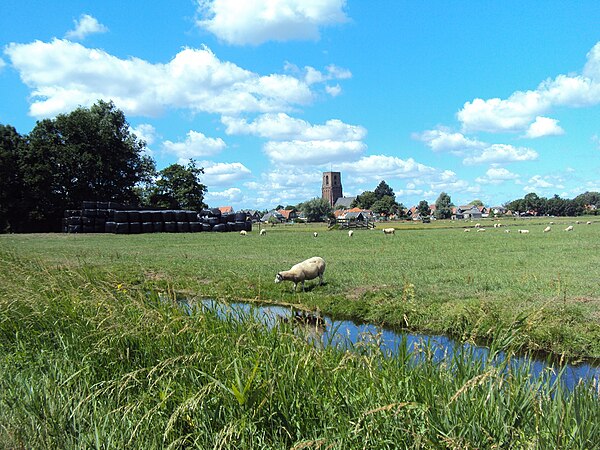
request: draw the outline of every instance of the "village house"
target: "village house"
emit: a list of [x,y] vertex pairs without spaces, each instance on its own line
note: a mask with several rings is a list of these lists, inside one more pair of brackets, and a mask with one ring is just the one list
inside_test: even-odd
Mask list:
[[284,218],[284,221],[289,222],[293,221],[294,219],[298,218],[298,213],[294,210],[289,210],[281,209],[276,211]]

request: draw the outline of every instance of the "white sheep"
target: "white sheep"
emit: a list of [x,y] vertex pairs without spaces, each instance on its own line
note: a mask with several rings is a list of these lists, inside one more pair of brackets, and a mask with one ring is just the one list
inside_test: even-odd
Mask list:
[[241,236],[246,236],[247,234],[248,233],[244,230],[241,230],[240,233]]
[[549,232],[551,231],[551,227],[549,226],[547,226],[543,231],[544,233]]
[[571,231],[575,228],[571,225],[566,228],[565,229],[564,231]]
[[466,228],[465,230],[464,228],[464,232],[470,232],[470,229]]
[[510,231],[511,230],[507,229],[503,232],[508,233],[510,233]]
[[484,228],[479,228],[478,227],[477,232],[484,232],[487,230]]
[[480,228],[481,226],[481,224],[480,223],[476,223],[475,226],[475,228]]
[[313,237],[316,237],[314,238],[318,237],[318,232],[314,232],[313,235]]
[[388,234],[394,235],[395,233],[395,228],[385,228],[384,230],[383,228],[383,233],[387,235],[390,235]]
[[294,293],[296,290],[298,283],[302,283],[302,289],[304,292],[304,281],[314,279],[318,277],[320,280],[319,285],[323,285],[323,276],[326,265],[324,260],[320,257],[313,257],[295,265],[289,270],[277,273],[275,280],[275,283],[279,283],[283,281],[292,281],[294,284]]
[[520,229],[519,228],[518,233],[524,234],[528,234],[529,232],[529,230],[524,229]]
[[348,236],[351,237],[353,236],[354,232],[353,230],[349,230],[348,232]]
[[587,225],[591,225],[593,223],[591,221],[587,221],[586,223]]
[[265,229],[261,229],[260,232],[260,236],[264,236],[266,235],[266,231]]

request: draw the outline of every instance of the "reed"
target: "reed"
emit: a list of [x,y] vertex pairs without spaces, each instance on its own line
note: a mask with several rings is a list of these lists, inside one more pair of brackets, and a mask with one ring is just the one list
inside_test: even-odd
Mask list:
[[[368,336],[348,350],[315,346],[303,333],[287,325],[266,328],[253,314],[220,316],[214,310],[199,308],[183,309],[174,290],[123,284],[121,275],[84,264],[74,267],[58,266],[0,250],[0,448],[142,448],[287,449],[324,448],[341,449],[364,448],[478,448],[593,448],[600,440],[599,385],[583,383],[568,393],[548,376],[532,379],[527,367],[514,368],[509,362],[493,365],[490,360],[482,360],[466,349],[439,362],[433,359],[434,349],[425,343],[413,354],[403,343],[396,357],[389,357],[377,347],[378,335]],[[511,349],[510,336],[515,330],[508,327],[498,334],[498,349]]]

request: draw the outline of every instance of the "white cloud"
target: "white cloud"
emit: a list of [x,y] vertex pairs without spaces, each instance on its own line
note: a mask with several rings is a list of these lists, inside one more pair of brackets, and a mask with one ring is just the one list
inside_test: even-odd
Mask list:
[[322,172],[318,170],[298,168],[291,169],[278,168],[261,174],[259,180],[245,183],[244,186],[255,196],[249,199],[250,203],[258,207],[267,209],[272,208],[278,204],[295,204],[321,195],[321,182]]
[[74,30],[68,31],[64,36],[69,39],[83,40],[87,36],[91,34],[100,33],[104,33],[108,31],[107,27],[98,22],[98,20],[90,15],[84,13],[78,20],[74,21],[75,25]]
[[138,58],[121,59],[98,49],[91,49],[66,40],[55,39],[50,42],[37,41],[27,44],[9,43],[5,51],[24,82],[32,89],[30,114],[35,117],[50,117],[60,113],[70,111],[81,105],[88,106],[100,99],[111,100],[128,115],[156,116],[168,108],[184,108],[192,111],[225,114],[237,114],[247,112],[276,112],[292,110],[295,105],[309,104],[313,98],[313,93],[305,82],[291,76],[274,74],[262,76],[244,69],[232,63],[219,60],[208,48],[197,49],[185,48],[166,64],[153,64]]
[[535,90],[521,91],[516,91],[506,99],[494,98],[486,100],[477,98],[470,102],[466,102],[457,115],[465,132],[483,131],[488,132],[517,132],[527,130],[537,117],[557,106],[578,107],[592,106],[600,103],[600,41],[591,50],[587,55],[587,60],[581,75],[559,75],[553,79],[548,79],[540,83]]
[[330,96],[335,97],[341,94],[342,89],[339,84],[334,85],[336,86],[329,86],[329,85],[325,87],[326,92],[330,95]]
[[223,191],[212,192],[210,190],[206,193],[205,198],[206,203],[210,205],[215,207],[222,206],[228,206],[232,204],[237,204],[241,202],[244,198],[243,192],[239,188],[230,188]]
[[0,73],[6,65],[6,63],[0,56]]
[[184,142],[174,142],[167,140],[163,142],[163,146],[164,150],[177,156],[180,161],[186,161],[192,158],[196,158],[210,156],[214,155],[222,151],[226,146],[225,142],[220,138],[212,138],[206,137],[203,133],[190,130],[187,134]]
[[361,176],[374,181],[385,179],[410,178],[417,178],[425,176],[430,176],[436,173],[436,169],[416,162],[413,158],[409,158],[405,160],[397,157],[384,155],[372,155],[365,156],[354,162],[346,162],[338,166],[342,171]]
[[251,175],[251,171],[241,163],[237,162],[231,163],[215,163],[207,161],[204,161],[198,164],[198,165],[204,168],[204,174],[202,177],[202,182],[208,186],[219,186],[230,185],[235,182],[246,179]]
[[200,18],[197,22],[198,26],[207,30],[222,40],[230,44],[241,45],[258,45],[268,41],[311,40],[316,40],[320,38],[319,27],[346,22],[348,20],[344,11],[346,0],[280,0],[276,1],[268,0],[198,0],[198,11]]
[[545,136],[560,135],[564,134],[564,130],[558,125],[558,120],[540,116],[537,116],[535,121],[529,127],[524,137],[533,138],[537,138]]
[[449,151],[458,155],[462,155],[469,151],[476,149],[482,149],[489,145],[477,140],[465,137],[462,133],[452,132],[444,128],[437,129],[424,131],[423,133],[414,135],[415,138],[422,141],[434,151],[436,152]]
[[336,141],[328,140],[320,140],[302,141],[298,140],[277,142],[278,141],[271,141],[265,144],[264,151],[271,161],[281,164],[287,165],[306,164],[320,165],[329,163],[346,161],[355,159],[366,150],[366,145],[359,141]]
[[548,192],[552,190],[561,189],[565,189],[565,187],[562,183],[562,179],[560,177],[552,176],[547,176],[535,175],[529,179],[523,189],[526,192]]
[[487,148],[473,156],[468,157],[463,160],[463,163],[467,165],[483,164],[502,163],[522,161],[530,161],[538,159],[538,153],[533,149],[522,147],[515,147],[511,145],[503,144],[493,144]]
[[359,141],[365,138],[367,131],[363,126],[349,125],[337,119],[327,120],[324,125],[313,125],[306,121],[291,117],[283,112],[276,114],[263,114],[250,123],[241,118],[224,116],[221,120],[226,127],[226,133],[231,135],[248,134],[274,140],[302,140],[306,141],[315,140]]
[[519,175],[511,172],[504,168],[491,168],[487,170],[485,177],[476,177],[475,182],[483,184],[490,184],[497,185],[502,183],[506,181],[515,180],[519,179]]
[[149,146],[155,143],[158,137],[159,137],[156,130],[154,126],[150,124],[141,124],[132,128],[132,132],[140,139],[146,142],[147,145]]

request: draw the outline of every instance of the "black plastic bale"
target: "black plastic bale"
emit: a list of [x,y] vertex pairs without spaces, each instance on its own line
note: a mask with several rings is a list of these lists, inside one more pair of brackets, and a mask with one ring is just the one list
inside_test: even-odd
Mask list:
[[177,223],[175,222],[172,221],[168,222],[164,222],[164,231],[170,233],[178,232],[177,231]]
[[145,233],[153,233],[154,231],[154,223],[152,222],[143,222],[142,225],[142,232]]
[[104,233],[105,231],[105,222],[99,223],[98,221],[94,226],[94,233]]
[[130,222],[129,226],[129,230],[130,234],[137,234],[141,233],[142,229],[142,224],[139,222]]
[[115,233],[118,234],[129,234],[129,223],[127,222],[124,222],[120,223],[116,223],[115,229]]
[[227,230],[227,225],[225,224],[220,224],[220,223],[213,226],[211,231],[216,232],[226,232]]
[[253,224],[251,220],[247,220],[244,225],[245,225],[244,230],[248,232],[251,232],[252,230],[252,226]]
[[105,233],[115,233],[116,231],[116,222],[112,221],[107,221],[105,224]]
[[130,210],[128,212],[128,219],[130,223],[140,222],[140,211]]
[[82,225],[68,225],[68,233],[81,233],[82,231]]
[[124,209],[122,204],[117,202],[110,201],[109,200],[107,209],[120,210]]
[[219,224],[219,220],[221,220],[217,217],[209,217],[208,219],[208,223],[211,227],[211,228]]
[[187,212],[186,210],[186,221],[191,222],[197,222],[198,220],[198,216],[197,212],[188,210]]
[[105,209],[103,210],[109,209],[109,202],[103,201],[98,201],[96,207],[98,209]]
[[83,201],[82,204],[82,209],[97,209],[97,202],[95,201]]
[[246,213],[238,212],[239,213],[235,213],[235,222],[244,222],[247,220],[247,216]]
[[190,228],[190,232],[201,232],[203,231],[202,224],[199,222],[190,222],[189,224]]
[[155,233],[159,233],[164,232],[164,223],[161,221],[155,221],[157,222],[153,222],[153,228]]
[[70,225],[80,225],[82,224],[82,220],[81,216],[72,216],[67,218],[67,224]]
[[213,217],[220,217],[221,215],[221,211],[217,208],[211,208],[210,211],[210,215]]
[[87,217],[93,218],[97,216],[97,210],[95,209],[83,209],[82,212],[82,216]]
[[140,216],[140,222],[144,223],[145,222],[153,222],[153,212],[151,211],[141,211],[139,212]]
[[175,217],[174,212],[175,211],[169,210],[164,210],[166,211],[162,211],[162,221],[166,223],[167,222],[173,222]]
[[163,218],[162,211],[151,211],[151,217],[153,222],[162,222],[163,220]]
[[94,225],[83,225],[82,230],[83,233],[94,233],[95,229]]
[[180,232],[190,232],[190,226],[189,222],[177,222],[177,231]]
[[128,222],[128,212],[126,211],[115,210],[114,213],[114,221],[118,223],[123,223]]
[[81,214],[81,210],[65,210],[63,216],[66,218],[74,216],[80,216]]
[[208,223],[202,223],[202,231],[205,232],[210,232],[212,230],[212,226]]

